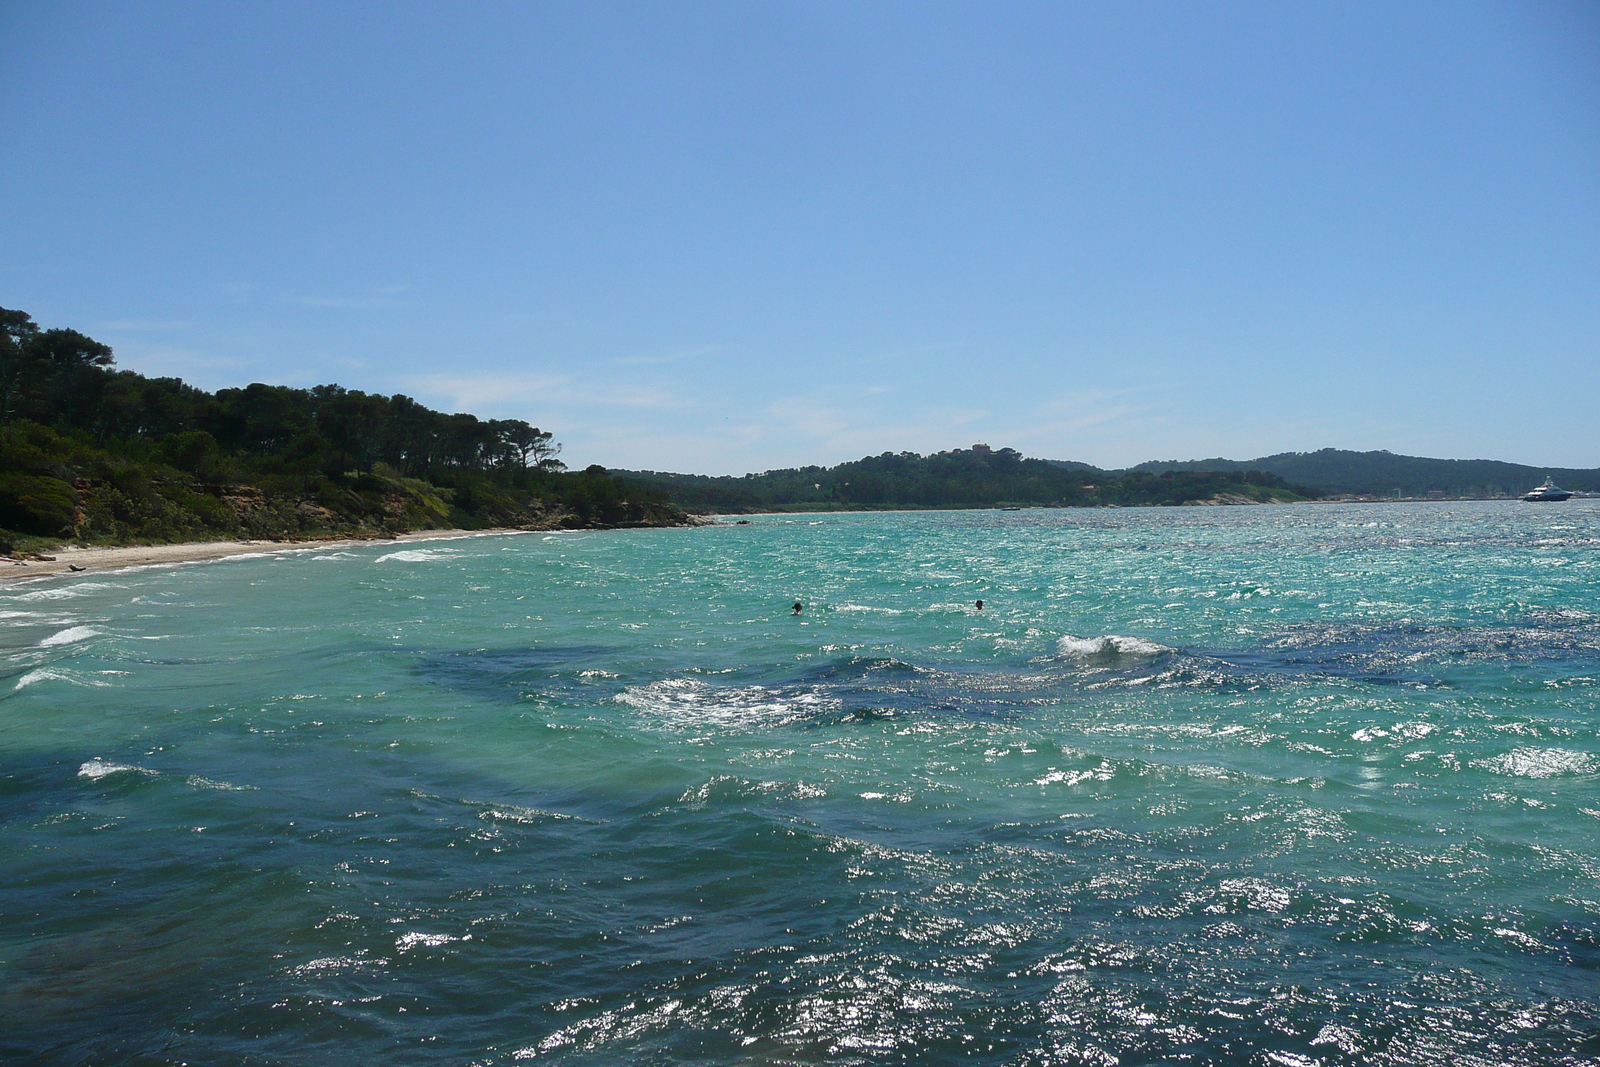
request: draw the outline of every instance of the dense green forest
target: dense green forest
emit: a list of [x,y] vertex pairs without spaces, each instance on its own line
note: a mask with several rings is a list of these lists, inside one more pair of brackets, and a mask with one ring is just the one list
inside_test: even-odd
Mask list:
[[173,378],[150,378],[115,367],[111,348],[71,329],[42,329],[24,312],[0,309],[0,539],[10,544],[69,539],[85,543],[147,543],[216,538],[287,539],[388,534],[428,528],[601,527],[682,523],[686,518],[660,490],[614,478],[601,466],[570,473],[560,461],[553,435],[519,420],[492,420],[434,411],[403,395],[387,397],[327,385],[304,389],[258,384],[210,393]]
[[1437,494],[1452,497],[1487,497],[1518,496],[1550,476],[1566,489],[1600,492],[1600,469],[1544,468],[1491,460],[1446,460],[1398,455],[1385,451],[1356,452],[1329,448],[1306,453],[1290,452],[1244,461],[1220,459],[1148,462],[1134,469],[1158,473],[1189,470],[1269,471],[1291,481],[1327,493],[1385,496],[1422,496]]
[[664,489],[680,507],[721,512],[794,511],[931,508],[980,508],[1012,505],[1079,506],[1128,506],[1220,502],[1238,503],[1303,500],[1315,494],[1272,473],[1257,471],[1188,472],[1109,472],[1086,466],[1026,458],[1011,448],[992,449],[982,444],[925,456],[908,452],[883,454],[833,466],[777,470],[740,477],[714,477],[643,471],[624,472],[628,478]]

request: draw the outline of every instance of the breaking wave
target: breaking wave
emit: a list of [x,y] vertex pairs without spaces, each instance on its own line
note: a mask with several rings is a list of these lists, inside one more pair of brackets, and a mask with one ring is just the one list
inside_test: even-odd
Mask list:
[[94,758],[80,764],[76,776],[93,781],[120,774],[136,774],[154,777],[158,772],[136,766],[115,763],[98,758]]
[[39,647],[54,647],[78,642],[99,635],[99,631],[95,630],[90,627],[78,625],[70,627],[47,637],[39,642]]
[[1175,651],[1169,647],[1143,638],[1119,635],[1107,635],[1098,637],[1082,638],[1064,634],[1057,642],[1058,653],[1065,657],[1081,659],[1150,658]]
[[448,559],[458,555],[457,550],[445,549],[411,549],[393,552],[377,557],[373,562],[381,562],[393,560],[403,562],[430,562]]

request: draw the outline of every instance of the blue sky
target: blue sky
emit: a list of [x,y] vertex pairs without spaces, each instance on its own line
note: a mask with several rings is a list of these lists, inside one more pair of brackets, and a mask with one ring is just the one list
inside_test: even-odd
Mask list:
[[1600,6],[1574,3],[1132,3],[0,4],[0,228],[0,303],[113,343],[122,366],[205,385],[339,383],[554,429],[570,463],[729,473],[983,442],[1099,464],[1340,447],[1573,466],[1600,466]]

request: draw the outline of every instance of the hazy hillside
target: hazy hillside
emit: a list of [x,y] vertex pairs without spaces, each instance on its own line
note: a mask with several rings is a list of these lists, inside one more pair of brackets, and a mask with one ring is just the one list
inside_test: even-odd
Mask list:
[[1013,449],[976,446],[923,456],[912,452],[886,453],[826,468],[814,466],[745,475],[714,477],[647,471],[613,471],[617,475],[661,489],[680,507],[718,512],[859,510],[918,508],[974,508],[1010,505],[1088,506],[1174,505],[1207,502],[1247,503],[1306,499],[1308,492],[1267,471],[1191,472],[1108,472],[1084,465],[1025,458]]
[[1600,492],[1600,469],[1545,468],[1492,460],[1453,460],[1405,456],[1383,451],[1356,452],[1329,448],[1306,453],[1290,452],[1243,461],[1218,458],[1182,461],[1151,461],[1133,469],[1155,472],[1180,471],[1240,471],[1248,469],[1268,471],[1290,481],[1326,492],[1390,495],[1418,496],[1437,491],[1449,496],[1515,496],[1527,491],[1550,475],[1564,488]]

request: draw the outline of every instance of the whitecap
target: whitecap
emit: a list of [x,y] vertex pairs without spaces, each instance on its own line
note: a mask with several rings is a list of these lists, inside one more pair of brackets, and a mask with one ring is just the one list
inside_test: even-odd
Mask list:
[[81,678],[69,672],[46,667],[42,667],[28,672],[17,680],[14,690],[20,690],[43,681],[64,681],[78,686],[108,687],[111,683]]
[[1034,785],[1043,785],[1060,783],[1069,786],[1075,786],[1087,781],[1108,781],[1115,775],[1115,769],[1108,761],[1102,761],[1101,765],[1093,769],[1075,770],[1063,770],[1056,768],[1050,768],[1047,773],[1033,780]]
[[97,757],[82,763],[77,772],[77,776],[94,781],[116,774],[133,773],[150,776],[155,776],[158,772],[136,766],[113,763]]
[[89,592],[120,587],[109,583],[82,582],[74,585],[52,587],[19,594],[5,599],[15,601],[32,602],[46,600],[68,599],[88,594]]
[[1589,753],[1556,748],[1543,749],[1525,746],[1498,756],[1472,761],[1470,765],[1502,775],[1533,778],[1547,778],[1565,774],[1593,774],[1600,766],[1595,756]]
[[1313,1046],[1327,1044],[1332,1044],[1344,1053],[1352,1055],[1360,1051],[1359,1041],[1362,1035],[1355,1029],[1334,1023],[1329,1023],[1322,1026],[1318,1033],[1309,1043]]
[[1076,658],[1105,657],[1153,657],[1174,650],[1166,646],[1141,638],[1113,634],[1090,638],[1082,638],[1071,635],[1064,635],[1058,639],[1058,651],[1060,655]]
[[39,647],[51,647],[75,643],[98,635],[100,632],[89,627],[80,625],[70,627],[47,637],[39,642]]
[[382,562],[390,560],[397,560],[403,562],[432,562],[451,558],[459,553],[455,550],[443,549],[413,549],[388,553],[379,557],[373,562]]
[[403,953],[420,946],[429,947],[438,947],[449,943],[472,939],[470,934],[459,936],[411,931],[403,934],[395,941],[397,951]]

